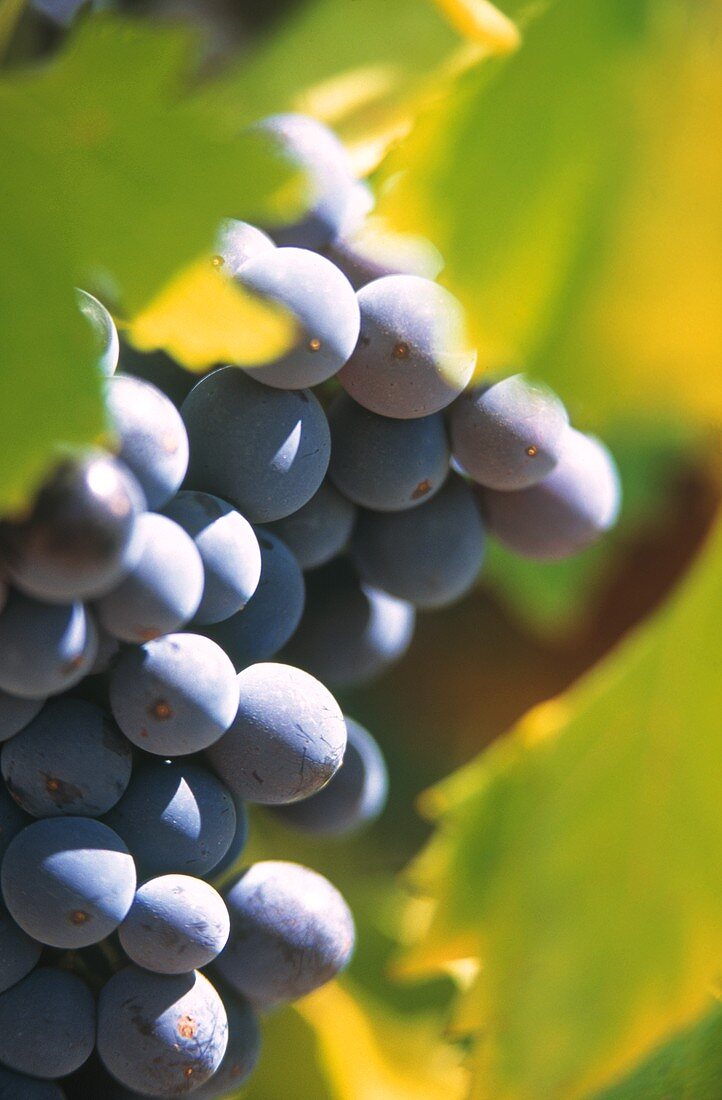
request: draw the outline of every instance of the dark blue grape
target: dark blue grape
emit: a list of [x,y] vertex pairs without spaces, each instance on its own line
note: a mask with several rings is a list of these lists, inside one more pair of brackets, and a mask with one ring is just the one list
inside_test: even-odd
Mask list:
[[201,751],[211,745],[228,729],[235,717],[238,704],[238,686],[233,664],[218,645],[204,636],[188,633],[164,635],[138,648],[127,649],[117,660],[110,679],[110,702],[114,717],[128,739],[148,752],[163,756],[177,756]]
[[97,1049],[103,1064],[122,1084],[145,1095],[172,1097],[190,1092],[211,1077],[221,1063],[227,1046],[228,1032],[226,1012],[220,997],[209,981],[199,972],[180,975],[154,974],[133,965],[115,974],[101,990],[98,1005]]
[[372,281],[393,274],[413,275],[435,280],[443,267],[443,259],[437,249],[426,238],[390,233],[386,227],[377,227],[371,222],[349,233],[343,230],[340,237],[321,251],[344,273],[355,290],[359,290]]
[[0,690],[0,742],[6,741],[22,730],[39,712],[45,702],[42,698],[34,699],[24,699]]
[[168,397],[177,408],[181,406],[187,395],[198,381],[199,375],[183,367],[163,351],[143,353],[126,343],[121,343],[119,366],[124,375],[130,375],[152,384]]
[[329,129],[317,120],[301,114],[285,113],[268,117],[255,124],[254,128],[269,136],[293,168],[303,173],[307,182],[305,212],[300,219],[291,224],[268,224],[264,226],[278,244],[311,249],[321,248],[336,238],[342,230],[348,215],[349,206],[357,200],[357,181],[353,178],[351,162],[343,146]]
[[0,761],[6,786],[14,799],[25,811],[36,817],[67,815],[97,817],[108,811],[123,794],[129,782],[132,768],[131,748],[110,717],[99,707],[82,699],[62,698],[51,701],[23,731],[3,746]]
[[89,671],[88,675],[98,675],[106,672],[111,668],[121,649],[121,642],[98,624],[96,619],[95,626],[97,637],[97,650],[93,664]]
[[223,978],[255,1007],[265,1008],[297,999],[329,981],[348,963],[353,950],[355,934],[352,915],[342,896],[330,882],[312,870],[294,863],[278,861],[263,861],[249,867],[225,894],[231,922],[229,943],[214,964]]
[[420,505],[438,492],[449,472],[449,447],[442,415],[436,414],[411,420],[401,420],[377,415],[362,407],[345,394],[339,394],[328,411],[333,446],[328,476],[344,495],[362,507],[378,511],[401,511]]
[[113,428],[119,439],[118,451],[119,457],[135,476],[143,489],[150,509],[157,509],[167,503],[179,488],[186,473],[188,462],[188,440],[184,424],[176,407],[159,389],[150,383],[128,375],[118,375],[108,381],[106,389],[106,403]]
[[10,796],[4,784],[0,784],[0,861],[8,846],[14,837],[27,825],[31,823],[32,818],[24,812]]
[[108,591],[117,584],[132,564],[135,556],[134,533],[136,518],[145,506],[144,495],[131,472],[108,454],[92,453],[66,458],[57,465],[41,487],[27,515],[14,522],[7,520],[0,525],[0,547],[9,579],[17,587],[32,597],[56,603],[93,598]]
[[42,1078],[62,1077],[79,1068],[92,1054],[95,1038],[95,1005],[89,988],[77,975],[51,967],[39,967],[21,981],[0,995],[0,1060],[10,1069]]
[[129,573],[119,585],[99,600],[96,606],[100,623],[107,631],[123,641],[143,642],[180,628],[190,620],[199,606],[203,589],[203,564],[193,541],[180,526],[165,516],[147,513],[139,517],[135,526],[139,549],[138,558]]
[[180,525],[193,539],[204,566],[204,585],[201,603],[192,620],[194,624],[208,624],[221,621],[242,610],[256,591],[261,574],[261,554],[257,539],[250,524],[241,514],[220,498],[207,493],[183,490],[164,508],[164,514]]
[[295,390],[319,384],[337,373],[353,352],[359,333],[359,308],[354,291],[347,279],[330,261],[316,253],[298,248],[281,248],[260,254],[246,263],[236,280],[248,290],[283,308],[293,317],[296,329],[292,347],[276,360],[246,369],[253,378],[269,386]]
[[568,427],[568,417],[561,402],[550,389],[528,381],[521,375],[514,375],[494,383],[479,385],[465,392],[450,408],[449,419],[454,455],[465,471],[479,484],[498,490],[519,490],[536,484],[549,474],[559,459]]
[[483,491],[482,502],[490,533],[512,551],[526,557],[538,560],[559,560],[584,550],[615,524],[621,504],[621,488],[618,472],[611,454],[600,441],[568,428],[563,450],[555,468],[542,482],[530,488],[512,492]]
[[470,380],[475,362],[475,354],[465,343],[463,314],[460,304],[448,291],[432,281],[414,275],[389,275],[368,284],[357,293],[362,318],[357,348],[338,376],[341,384],[359,404],[383,416],[407,419],[427,416],[446,407],[461,393]]
[[130,908],[136,888],[136,876],[133,860],[119,836],[99,821],[81,817],[56,817],[33,822],[15,837],[5,853],[1,875],[4,900],[11,915],[24,931],[42,943],[61,948],[79,948],[98,942],[110,934],[122,921]]
[[12,918],[4,906],[0,905],[0,992],[3,992],[25,977],[37,964],[42,952],[42,945],[24,932]]
[[100,373],[105,376],[112,376],[117,366],[119,354],[119,342],[117,330],[109,311],[98,299],[84,290],[76,287],[76,297],[80,311],[87,319],[92,328],[97,350],[97,366]]
[[307,799],[289,805],[276,807],[275,812],[279,819],[292,828],[313,835],[325,837],[345,836],[358,830],[375,819],[383,809],[388,795],[388,775],[384,759],[378,744],[364,727],[347,717],[346,722],[348,741],[342,765],[324,788]]
[[4,1067],[0,1066],[0,1100],[66,1100],[66,1094],[57,1082],[42,1080],[17,1073]]
[[246,262],[265,252],[274,250],[276,246],[267,234],[246,222],[230,218],[223,221],[216,239],[215,250],[220,260],[223,272],[231,277],[235,277]]
[[62,692],[80,681],[92,667],[97,649],[97,633],[93,622],[81,603],[47,604],[12,590],[0,618],[0,689],[22,698],[39,699]]
[[244,999],[232,995],[223,997],[228,1021],[228,1043],[224,1057],[218,1069],[207,1082],[194,1092],[195,1100],[218,1100],[236,1095],[238,1087],[250,1076],[257,1064],[261,1047],[261,1034],[258,1019],[250,1005]]
[[337,491],[329,482],[325,481],[314,496],[296,512],[270,526],[271,533],[278,535],[288,547],[303,570],[315,568],[331,560],[343,550],[350,537],[356,514],[355,506]]
[[205,628],[205,632],[222,647],[238,671],[253,662],[266,660],[274,656],[288,641],[295,631],[302,616],[305,597],[304,579],[298,562],[282,540],[267,529],[258,529],[256,533],[261,551],[262,564],[260,580],[256,592],[242,611],[221,622]]
[[240,702],[237,715],[230,729],[208,752],[208,759],[235,796],[251,801],[268,804],[292,802],[310,795],[324,786],[341,765],[346,744],[346,729],[341,710],[331,693],[316,679],[300,669],[278,663],[261,663],[250,666],[239,673]]
[[186,399],[181,410],[188,432],[191,450],[188,480],[191,487],[215,494],[233,503],[248,520],[254,523],[270,522],[291,514],[308,501],[318,489],[327,470],[330,452],[330,433],[323,409],[310,391],[275,390],[256,381],[236,367],[225,367],[213,372],[199,382]]
[[368,582],[401,599],[405,599],[422,608],[442,607],[456,601],[472,587],[482,563],[485,543],[482,521],[472,491],[455,474],[432,500],[413,510],[389,514],[362,512],[359,517],[352,542],[352,554],[360,573]]
[[126,793],[106,817],[106,821],[125,841],[145,877],[169,873],[181,873],[203,876],[219,863],[230,847],[235,835],[236,813],[231,794],[218,778],[202,765],[182,760],[164,762],[149,760],[143,767],[136,768]]
[[229,870],[236,871],[238,863],[247,843],[248,837],[248,815],[243,802],[239,799],[234,800],[236,815],[236,826],[233,839],[225,855],[213,868],[212,877],[217,882],[223,878]]
[[217,956],[226,944],[229,932],[229,916],[222,898],[212,886],[203,880],[188,875],[170,874],[148,880],[138,888],[132,907],[119,929],[119,938],[124,951],[134,963],[150,971],[167,974],[182,974],[205,966]]
[[402,657],[409,647],[415,627],[415,610],[412,604],[389,595],[361,582],[356,571],[347,559],[339,559],[307,576],[307,599],[305,611],[299,627],[282,654],[284,661],[302,667],[321,680],[337,687],[348,687],[363,683],[377,676]]

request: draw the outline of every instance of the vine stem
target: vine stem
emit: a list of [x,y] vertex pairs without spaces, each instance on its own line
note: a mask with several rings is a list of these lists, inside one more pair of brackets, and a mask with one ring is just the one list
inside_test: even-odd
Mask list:
[[12,40],[16,27],[26,3],[26,0],[0,0],[0,62],[4,58]]

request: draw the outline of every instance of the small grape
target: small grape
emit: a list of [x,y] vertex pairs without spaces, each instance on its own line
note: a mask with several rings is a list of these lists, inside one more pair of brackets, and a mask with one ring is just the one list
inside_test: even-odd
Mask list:
[[162,515],[147,513],[137,519],[135,537],[138,541],[139,551],[135,564],[119,585],[97,602],[96,609],[100,623],[108,632],[123,641],[141,643],[182,627],[193,617],[200,603],[204,582],[202,561],[193,541],[179,525]]
[[223,997],[228,1021],[228,1043],[225,1055],[218,1069],[210,1079],[194,1092],[195,1100],[220,1100],[235,1095],[238,1088],[252,1073],[258,1061],[261,1047],[261,1035],[258,1020],[251,1006],[241,998],[232,995]]
[[308,796],[321,788],[341,765],[346,744],[346,729],[341,710],[333,696],[321,683],[304,671],[277,663],[259,663],[244,669],[239,675],[240,702],[236,718],[229,730],[207,753],[211,764],[236,796],[251,801],[269,804],[291,802]]
[[200,879],[186,875],[172,874],[149,879],[138,888],[131,909],[119,929],[119,938],[124,951],[134,963],[150,971],[167,974],[183,974],[206,965],[214,959],[224,947],[229,935],[229,916],[223,900],[212,886]]
[[267,234],[246,222],[230,218],[222,222],[216,241],[214,262],[230,277],[235,277],[246,262],[265,252],[274,250],[276,246]]
[[12,695],[4,691],[0,691],[0,742],[4,742],[22,730],[39,712],[44,704],[45,700],[41,698],[33,699],[27,699]]
[[49,695],[57,694],[79,682],[92,667],[97,649],[97,634],[93,620],[81,603],[57,604],[44,603],[13,590],[0,617],[0,689],[25,699],[44,699]]
[[359,340],[355,351],[337,377],[348,393],[361,405],[383,416],[407,419],[427,416],[446,407],[460,394],[471,379],[476,355],[465,344],[463,313],[460,304],[448,291],[432,281],[413,275],[389,275],[368,284],[358,292],[361,320]]
[[[23,979],[0,995],[0,1060],[10,1069],[42,1078],[64,1077],[80,1067],[90,1057],[95,1041],[95,1007],[92,995],[86,984],[75,974],[49,967],[38,967]],[[21,1100],[21,1093],[13,1100]]]
[[188,633],[167,634],[136,648],[126,650],[117,660],[110,679],[110,703],[115,718],[126,737],[134,744],[148,752],[163,756],[176,756],[202,751],[222,736],[234,720],[238,705],[238,688],[234,666],[221,648],[205,636]]
[[0,1100],[66,1100],[66,1094],[57,1082],[44,1080],[16,1073],[0,1065]]
[[315,568],[331,560],[343,550],[350,537],[356,515],[356,508],[326,480],[313,497],[295,513],[269,526],[270,532],[279,536],[290,550],[303,570]]
[[14,921],[4,906],[0,905],[0,992],[4,992],[23,978],[38,964],[42,951],[42,945],[25,933]]
[[305,504],[319,488],[327,469],[330,451],[330,437],[327,420],[315,396],[308,390],[276,390],[257,382],[235,366],[215,370],[196,385],[184,402],[181,410],[190,440],[189,486],[228,499],[252,524],[270,522],[287,516]]
[[105,376],[112,376],[117,366],[119,354],[119,341],[116,326],[108,310],[98,299],[84,290],[76,287],[76,296],[79,308],[92,327],[98,353],[97,366],[100,373]]
[[346,966],[352,954],[355,936],[353,918],[342,896],[324,877],[305,867],[290,862],[266,861],[254,864],[246,870],[225,894],[231,921],[231,931],[228,944],[215,963],[217,970],[228,983],[258,1008],[266,1008],[297,999],[324,984]]

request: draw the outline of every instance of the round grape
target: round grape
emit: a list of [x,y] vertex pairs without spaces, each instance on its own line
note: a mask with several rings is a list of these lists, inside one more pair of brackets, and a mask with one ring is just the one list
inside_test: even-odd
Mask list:
[[180,975],[154,974],[133,965],[113,975],[100,992],[98,1006],[97,1049],[104,1066],[123,1084],[145,1095],[171,1097],[190,1092],[213,1075],[220,1065],[226,1050],[228,1031],[226,1012],[220,997],[209,981],[199,972]]
[[279,358],[271,362],[244,369],[256,380],[273,387],[296,390],[316,385],[336,374],[353,352],[359,333],[359,308],[354,291],[347,279],[330,261],[315,253],[299,248],[281,248],[261,254],[246,262],[236,280],[246,289],[285,309],[294,319],[296,330],[293,346]]
[[331,693],[317,680],[302,670],[278,663],[261,663],[250,666],[239,674],[240,702],[236,718],[228,732],[209,751],[208,756],[214,768],[235,795],[250,801],[268,804],[292,802],[310,795],[325,785],[341,764],[346,744],[346,728],[340,708]]
[[254,864],[244,872],[225,895],[231,921],[229,943],[214,964],[222,977],[254,1006],[264,1008],[294,1000],[325,984],[347,965],[352,953],[355,935],[352,915],[342,896],[324,877],[305,867],[290,862],[267,861]]
[[110,679],[110,702],[114,717],[129,740],[146,751],[160,756],[177,756],[201,751],[215,742],[229,728],[235,717],[238,705],[238,687],[234,666],[221,648],[205,636],[188,633],[164,635],[137,648],[127,649],[117,660]]
[[188,875],[171,874],[150,879],[138,888],[132,907],[119,929],[121,946],[133,962],[150,971],[167,974],[183,974],[206,965],[217,956],[226,944],[229,933],[229,916],[223,900],[212,886],[200,879]]
[[271,533],[278,535],[288,547],[303,570],[315,568],[331,560],[343,550],[350,537],[356,514],[355,506],[337,491],[329,482],[325,481],[314,496],[296,512],[270,526]]
[[117,584],[133,563],[137,552],[133,538],[136,520],[145,505],[144,495],[131,472],[109,455],[92,453],[66,458],[57,465],[38,493],[27,515],[13,522],[7,520],[0,525],[0,546],[8,575],[12,583],[28,595],[51,602],[63,603],[100,596]]
[[4,1067],[0,1066],[0,1100],[66,1100],[66,1094],[57,1082],[38,1079],[17,1073]]
[[234,278],[246,262],[261,254],[275,249],[275,244],[267,234],[246,222],[230,218],[223,221],[217,236],[215,249],[217,254],[216,262],[226,274]]
[[23,978],[38,964],[42,951],[42,945],[30,937],[18,926],[4,907],[0,904],[0,992],[4,992]]
[[207,493],[192,491],[182,491],[164,508],[164,514],[180,525],[192,538],[201,557],[204,570],[204,585],[201,603],[192,620],[194,624],[205,625],[221,621],[242,610],[256,591],[261,573],[261,552],[252,527],[242,515],[220,498]]
[[438,276],[443,267],[443,259],[437,249],[425,238],[403,234],[391,234],[386,227],[376,225],[373,219],[349,233],[344,230],[339,238],[323,249],[323,253],[344,273],[355,290],[359,290],[372,281],[393,274],[415,275],[432,280]]
[[9,1069],[43,1078],[64,1077],[80,1067],[91,1055],[95,1040],[95,1007],[92,995],[86,984],[75,974],[49,967],[39,967],[21,981],[0,995],[0,1059]]
[[456,601],[472,587],[481,566],[484,554],[484,529],[472,491],[455,475],[433,499],[414,510],[389,514],[366,512],[360,514],[352,542],[354,560],[361,574],[368,582],[401,599],[405,599],[422,608],[443,607]]
[[7,849],[1,871],[2,891],[9,913],[23,930],[42,943],[61,948],[79,948],[98,942],[110,934],[122,921],[130,908],[136,888],[135,868],[130,854],[118,835],[100,821],[82,817],[54,817],[33,822],[15,837]]
[[25,699],[41,699],[61,692],[79,682],[92,667],[97,650],[97,633],[92,618],[81,603],[47,604],[13,590],[0,617],[0,689]]
[[182,627],[193,617],[200,603],[204,582],[202,561],[193,541],[180,526],[165,516],[147,513],[137,519],[136,528],[139,554],[134,566],[119,585],[99,600],[96,606],[99,621],[107,631],[123,641],[141,643]]
[[61,698],[50,702],[22,732],[3,745],[0,760],[5,783],[14,800],[27,812],[36,817],[67,815],[97,817],[109,810],[123,794],[130,779],[132,764],[131,747],[111,720],[100,707],[81,699]]
[[415,610],[413,605],[360,582],[357,572],[347,559],[339,559],[307,576],[308,599],[300,626],[283,652],[283,659],[308,671],[319,679],[336,687],[356,686],[372,679],[402,657],[409,647],[415,627]]
[[220,862],[230,848],[236,832],[236,813],[233,798],[222,782],[204,766],[184,760],[164,761],[149,759],[142,767],[136,768],[126,793],[106,817],[106,821],[125,840],[145,878],[175,872],[203,876]]
[[561,453],[568,427],[568,416],[561,402],[551,390],[526,380],[523,375],[514,375],[494,383],[479,386],[467,391],[451,406],[449,418],[454,455],[466,472],[479,484],[498,490],[518,490],[532,486],[547,476],[555,466]]
[[379,816],[386,802],[388,791],[388,775],[384,759],[379,746],[368,731],[358,723],[347,717],[346,722],[348,741],[342,765],[324,788],[310,797],[289,805],[276,807],[275,812],[279,819],[292,828],[315,836],[328,837],[346,836],[359,830]]
[[248,837],[248,815],[243,802],[238,798],[234,799],[236,815],[236,826],[232,842],[223,858],[214,866],[212,874],[216,883],[230,870],[235,870],[241,855],[245,849]]
[[361,320],[359,340],[355,351],[338,376],[343,387],[359,404],[383,416],[407,419],[427,416],[448,406],[469,383],[475,363],[475,353],[465,345],[463,312],[458,301],[446,290],[430,280],[410,275],[390,275],[368,284],[358,292]]
[[76,297],[80,311],[85,316],[92,328],[97,348],[97,367],[101,374],[108,377],[113,375],[117,366],[119,354],[119,341],[116,326],[108,310],[98,299],[84,290],[76,287]]
[[251,1075],[257,1064],[261,1048],[261,1034],[258,1019],[252,1008],[245,1000],[233,995],[224,995],[224,1001],[228,1022],[228,1043],[225,1054],[220,1066],[214,1075],[194,1093],[195,1100],[218,1100],[235,1095],[238,1088]]
[[449,471],[449,447],[442,415],[436,414],[411,420],[401,420],[380,416],[362,407],[345,394],[339,394],[328,412],[333,447],[328,475],[340,491],[357,505],[377,511],[400,511],[415,507],[432,498],[444,483]]
[[276,390],[255,381],[236,367],[224,367],[213,372],[197,384],[186,399],[181,410],[189,435],[191,451],[188,480],[191,487],[215,494],[233,503],[251,523],[262,523],[284,518],[305,504],[319,488],[327,470],[330,452],[330,435],[325,414],[311,391]]
[[281,540],[267,529],[258,529],[256,533],[261,551],[261,575],[257,590],[242,611],[221,622],[206,628],[205,633],[221,646],[238,670],[254,662],[266,660],[274,656],[295,632],[302,616],[305,598],[304,578],[296,558]]
[[31,823],[32,818],[23,811],[11,797],[4,784],[0,784],[0,860],[4,855],[5,851],[12,840],[25,826]]
[[119,457],[135,476],[143,489],[150,509],[157,509],[167,503],[181,485],[188,466],[188,440],[184,424],[176,407],[161,391],[150,383],[128,375],[118,375],[107,382],[106,397],[107,407],[113,427],[119,439]]
[[4,742],[22,730],[40,711],[45,701],[41,698],[35,699],[27,699],[12,695],[4,691],[0,691],[0,742]]

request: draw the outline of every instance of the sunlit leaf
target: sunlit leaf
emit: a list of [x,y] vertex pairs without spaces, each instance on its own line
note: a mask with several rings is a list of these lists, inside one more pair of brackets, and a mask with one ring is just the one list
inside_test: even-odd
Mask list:
[[722,824],[718,779],[722,766],[719,714],[722,707],[722,662],[718,637],[722,603],[722,524],[694,571],[665,609],[568,695],[533,711],[514,733],[427,796],[425,807],[439,817],[439,833],[416,867],[416,880],[439,901],[429,931],[406,966],[426,966],[457,958],[479,957],[482,967],[461,1008],[464,1027],[474,1032],[474,1097],[507,1100],[586,1097],[621,1075],[669,1035],[692,1022],[705,1010],[722,958]]
[[460,33],[485,46],[495,53],[505,53],[518,47],[520,40],[519,32],[515,24],[488,0],[435,0],[438,6]]

